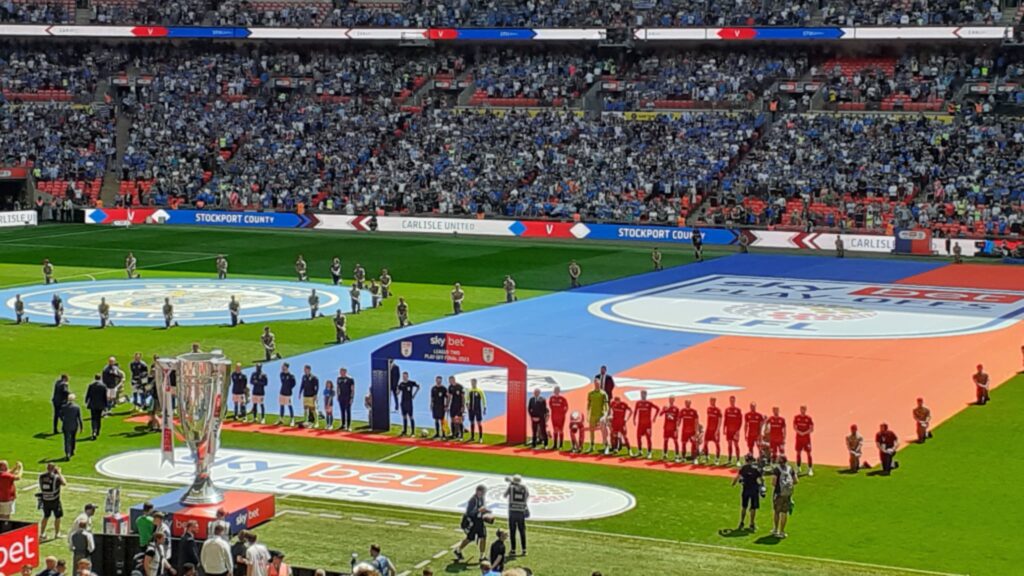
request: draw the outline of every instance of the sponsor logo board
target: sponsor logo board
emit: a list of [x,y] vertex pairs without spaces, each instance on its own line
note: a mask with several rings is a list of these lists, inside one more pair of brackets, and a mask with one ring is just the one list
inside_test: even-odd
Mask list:
[[[506,502],[502,496],[506,482],[503,475],[363,462],[353,460],[230,449],[221,449],[211,473],[221,489],[240,490],[416,508],[460,514],[477,485],[483,484],[489,488],[488,505],[499,516],[507,516]],[[530,478],[523,478],[531,492],[531,519],[557,521],[581,520],[618,515],[635,507],[634,497],[623,491],[599,485]],[[194,470],[188,448],[179,448],[173,466],[161,466],[159,449],[127,452],[105,458],[96,464],[97,471],[109,477],[172,484],[188,484],[192,482]]]
[[39,545],[38,524],[31,523],[0,534],[0,574],[16,574],[26,565],[34,567],[39,565]]
[[[673,395],[678,397],[735,391],[743,388],[737,386],[676,381],[632,378],[615,375],[617,390],[625,390],[624,396],[631,401],[640,400],[640,391],[646,390],[650,400],[666,398]],[[528,390],[540,389],[544,394],[550,394],[557,385],[563,394],[590,386],[592,381],[586,376],[571,372],[537,369],[529,369],[526,386]],[[486,392],[506,393],[508,389],[507,372],[499,369],[481,369],[457,373],[454,378],[468,386],[470,379],[476,379],[479,388]]]
[[657,329],[729,335],[796,338],[839,339],[911,338],[962,335],[996,330],[1016,323],[1024,312],[1024,292],[944,288],[763,277],[714,275],[633,294],[605,299],[591,305],[588,312],[606,320]]
[[26,211],[18,211],[0,212],[0,227],[10,227],[33,226],[38,225],[37,212],[30,210]]

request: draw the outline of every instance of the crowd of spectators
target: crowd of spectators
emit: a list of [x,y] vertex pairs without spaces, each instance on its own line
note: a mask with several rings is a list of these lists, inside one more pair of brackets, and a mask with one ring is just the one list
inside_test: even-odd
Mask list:
[[761,118],[749,112],[732,116],[690,113],[671,118],[665,115],[651,122],[630,121],[616,116],[589,118],[570,112],[483,114],[435,109],[413,119],[410,130],[353,181],[351,190],[355,197],[376,199],[377,205],[401,210],[464,214],[483,213],[510,216],[582,217],[634,221],[648,219],[672,223],[697,195],[706,192],[745,148],[760,126]]
[[17,98],[17,94],[53,90],[64,91],[74,99],[91,100],[99,81],[107,74],[123,65],[128,59],[122,51],[104,49],[88,49],[78,46],[53,46],[45,51],[31,45],[0,44],[0,87],[2,94],[0,101]]
[[998,23],[1003,18],[999,0],[903,0],[887,2],[879,2],[875,0],[829,0],[823,3],[821,14],[824,23],[829,25],[848,26],[936,26],[966,24],[992,25]]
[[799,52],[789,54],[776,52],[688,52],[655,53],[641,59],[621,80],[622,90],[606,99],[606,110],[640,110],[673,105],[665,101],[693,101],[712,104],[721,103],[745,105],[761,97],[777,80],[798,79],[808,71],[809,56]]
[[115,152],[113,119],[107,112],[89,107],[75,108],[58,103],[24,106],[0,106],[0,161],[5,166],[31,166],[34,177],[38,180],[91,180],[102,177]]
[[24,24],[39,24],[48,23],[57,24],[75,22],[74,3],[55,0],[21,1],[9,0],[0,0],[0,22],[10,22]]
[[[765,26],[858,25],[911,26],[980,24],[999,24],[1004,10],[999,0],[904,0],[889,2],[870,0],[618,0],[522,0],[511,2],[500,0],[299,0],[289,1],[245,0],[184,0],[179,2],[91,0],[92,22],[110,24],[197,25],[210,22],[220,25],[275,27],[537,27],[594,27],[621,28],[627,26],[667,27],[761,25]],[[74,3],[57,0],[0,0],[0,20],[31,23],[66,23],[75,21]]]
[[172,2],[157,0],[139,0],[135,2],[112,0],[92,0],[90,21],[99,24],[123,24],[127,23],[169,25],[198,25],[203,24],[211,3],[206,0],[176,0]]

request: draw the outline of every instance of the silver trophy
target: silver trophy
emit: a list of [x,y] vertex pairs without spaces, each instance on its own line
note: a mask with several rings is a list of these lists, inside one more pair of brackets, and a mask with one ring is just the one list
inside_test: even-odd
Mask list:
[[[176,398],[178,423],[177,430],[184,438],[191,452],[195,465],[195,476],[192,484],[181,500],[184,505],[203,505],[216,504],[223,501],[223,494],[214,484],[210,475],[219,441],[220,429],[227,410],[227,399],[231,362],[221,354],[201,353],[190,353],[171,359],[159,359],[156,373],[156,386],[162,405],[170,407]],[[174,398],[166,397],[164,390],[169,380]]]

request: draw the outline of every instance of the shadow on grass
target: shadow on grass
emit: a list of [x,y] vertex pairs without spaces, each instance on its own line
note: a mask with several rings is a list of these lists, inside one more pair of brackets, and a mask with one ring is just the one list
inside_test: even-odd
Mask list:
[[754,533],[747,529],[727,528],[729,529],[720,529],[718,532],[719,536],[726,538],[738,538],[752,536]]
[[755,544],[768,545],[776,545],[780,543],[782,539],[770,534],[761,537],[754,541]]

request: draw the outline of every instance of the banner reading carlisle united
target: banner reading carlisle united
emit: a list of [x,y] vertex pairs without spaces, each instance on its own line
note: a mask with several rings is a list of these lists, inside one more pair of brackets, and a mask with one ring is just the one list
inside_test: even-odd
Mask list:
[[37,212],[31,210],[24,211],[0,212],[0,227],[8,227],[33,226],[38,224]]

